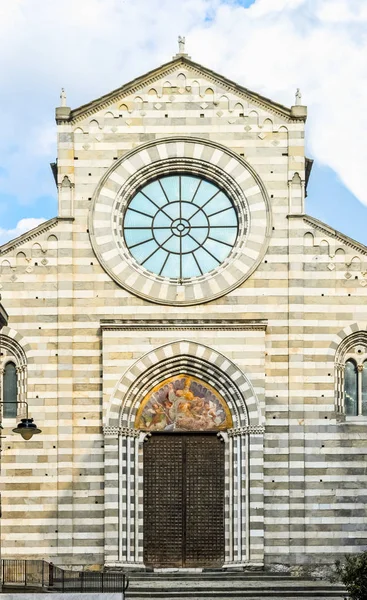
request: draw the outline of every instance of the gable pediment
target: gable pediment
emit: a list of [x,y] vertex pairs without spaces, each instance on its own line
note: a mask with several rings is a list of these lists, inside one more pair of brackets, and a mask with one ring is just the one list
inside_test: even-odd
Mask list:
[[292,113],[291,109],[253,92],[185,57],[181,56],[139,77],[119,88],[93,101],[71,111],[69,119],[73,124],[77,125],[84,120],[90,120],[100,112],[104,117],[116,118],[120,116],[128,117],[136,111],[143,112],[146,107],[153,107],[157,110],[166,109],[175,102],[196,105],[197,108],[204,110],[211,108],[219,115],[225,111],[247,115],[253,110],[265,119],[267,115],[280,122],[285,122],[296,117]]
[[[303,220],[306,231],[303,236],[304,248],[304,253],[308,261],[314,265],[318,265],[321,269],[326,267],[325,274],[329,271],[331,277],[335,277],[331,273],[338,273],[337,278],[346,284],[350,280],[353,286],[367,288],[367,247],[361,243],[354,240],[315,218],[305,214]],[[299,219],[295,215],[294,219]]]

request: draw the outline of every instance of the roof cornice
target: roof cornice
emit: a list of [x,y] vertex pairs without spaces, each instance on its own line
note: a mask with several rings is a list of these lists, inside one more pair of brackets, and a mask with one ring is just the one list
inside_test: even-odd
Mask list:
[[[233,92],[259,106],[267,109],[280,116],[289,120],[299,120],[292,113],[291,109],[279,103],[273,101],[236,83],[229,79],[193,61],[187,57],[180,56],[140,76],[107,94],[100,97],[75,109],[71,110],[69,120],[75,122],[79,120],[93,115],[98,111],[109,107],[112,102],[123,100],[127,94],[136,93],[144,86],[153,84],[164,75],[169,75],[176,69],[178,65],[183,65],[188,67],[197,75],[205,75],[213,82],[220,85],[229,91]],[[306,120],[303,116],[300,120]]]
[[66,221],[74,221],[74,218],[68,217],[55,217],[51,219],[42,223],[36,227],[12,240],[6,243],[2,246],[0,246],[0,256],[4,255],[12,250],[16,247],[21,245],[37,237],[46,231],[51,229],[56,226],[59,222]]
[[334,229],[328,225],[319,220],[314,217],[307,215],[288,215],[288,218],[303,218],[304,222],[319,230],[326,234],[334,237],[346,245],[352,248],[353,250],[367,254],[367,246]]

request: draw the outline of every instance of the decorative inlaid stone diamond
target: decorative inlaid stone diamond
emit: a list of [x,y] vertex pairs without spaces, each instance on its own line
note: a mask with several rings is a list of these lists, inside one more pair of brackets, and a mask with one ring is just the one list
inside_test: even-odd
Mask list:
[[162,104],[158,103],[156,103],[155,105],[154,103],[154,108],[158,110],[162,108]]
[[345,278],[350,279],[352,276],[350,272],[346,272],[345,274]]
[[335,267],[334,262],[333,264],[332,262],[328,264],[328,269],[331,271],[335,269]]
[[207,108],[208,108],[209,105],[205,102],[201,104],[201,108],[205,110]]

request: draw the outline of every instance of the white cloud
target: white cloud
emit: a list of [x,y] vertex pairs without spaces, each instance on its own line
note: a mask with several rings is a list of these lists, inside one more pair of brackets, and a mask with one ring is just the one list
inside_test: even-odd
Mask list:
[[46,220],[42,218],[24,218],[19,220],[14,229],[4,229],[0,228],[0,246],[8,241],[13,239],[34,228]]
[[308,147],[318,161],[333,168],[351,192],[367,205],[367,188],[365,184],[364,173],[367,156],[367,146],[363,132],[367,130],[367,14],[366,0],[258,0],[247,11],[232,5],[222,5],[217,11],[211,26],[203,30],[199,25],[190,37],[190,43],[199,50],[204,63],[210,62],[218,70],[248,87],[287,105],[293,103],[295,87],[300,87],[309,110],[307,134]]
[[56,131],[53,122],[54,107],[58,103],[60,88],[64,85],[71,107],[78,106],[169,60],[177,50],[177,34],[186,35],[188,51],[193,59],[254,90],[287,105],[292,104],[296,87],[300,87],[309,109],[308,142],[314,158],[335,170],[348,188],[367,205],[367,188],[364,181],[364,171],[367,160],[367,146],[362,132],[367,130],[367,6],[366,0],[258,0],[247,10],[232,0],[77,0],[11,0],[0,0],[0,52],[2,135],[0,139],[0,165],[8,176],[2,176],[0,193],[15,194],[20,204],[32,203],[41,196],[55,195],[55,189],[48,163],[54,159]]

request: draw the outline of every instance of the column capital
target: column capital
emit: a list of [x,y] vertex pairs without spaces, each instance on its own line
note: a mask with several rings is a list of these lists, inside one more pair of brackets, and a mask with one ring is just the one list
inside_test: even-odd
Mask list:
[[128,428],[130,427],[109,426],[103,426],[103,432],[106,437],[114,437],[116,438],[120,436],[127,437],[131,437],[135,438],[140,436],[140,429]]
[[248,425],[242,427],[232,428],[227,431],[229,437],[233,437],[241,435],[262,434],[266,431],[264,426],[256,425],[252,426]]

